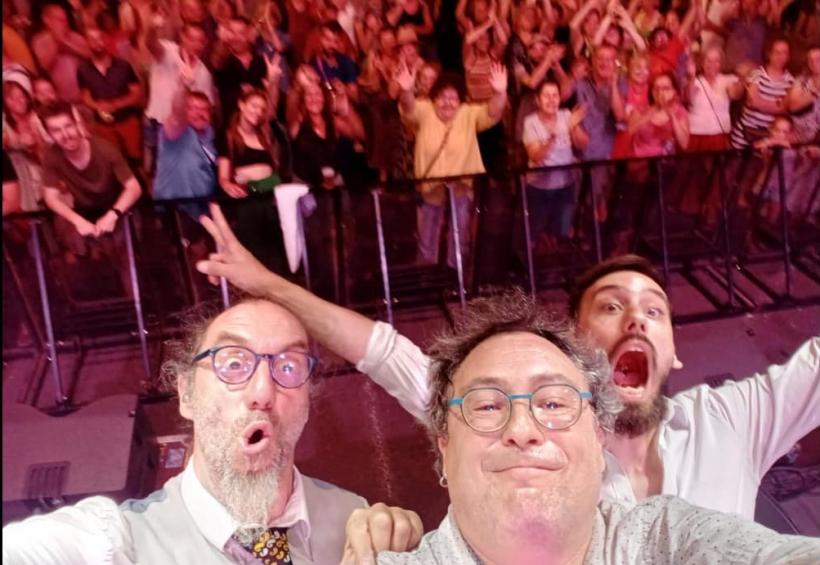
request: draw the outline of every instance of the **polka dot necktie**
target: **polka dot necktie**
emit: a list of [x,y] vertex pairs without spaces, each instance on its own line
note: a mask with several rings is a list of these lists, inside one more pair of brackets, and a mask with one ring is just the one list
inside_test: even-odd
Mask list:
[[289,548],[286,528],[271,528],[264,532],[255,540],[249,545],[244,546],[264,565],[288,565],[292,564]]

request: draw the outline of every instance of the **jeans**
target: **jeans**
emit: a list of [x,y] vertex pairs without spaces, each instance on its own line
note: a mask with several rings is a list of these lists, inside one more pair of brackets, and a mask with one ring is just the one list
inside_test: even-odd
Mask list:
[[[422,201],[417,210],[418,256],[420,262],[432,264],[438,263],[440,242],[445,213],[447,205],[437,205]],[[472,187],[465,191],[455,190],[456,194],[454,199],[462,262],[466,263],[469,252],[472,236],[471,224],[473,213],[473,203],[474,197]],[[456,269],[455,248],[452,228],[448,237],[448,250],[447,265]]]
[[561,237],[567,237],[572,224],[575,200],[574,185],[570,185],[557,189],[542,189],[527,185],[527,202],[529,210],[531,236],[534,241],[543,231],[548,230],[551,234]]

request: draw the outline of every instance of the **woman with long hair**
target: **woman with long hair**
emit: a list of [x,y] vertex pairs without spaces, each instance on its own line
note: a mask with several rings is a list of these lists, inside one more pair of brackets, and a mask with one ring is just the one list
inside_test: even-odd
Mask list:
[[269,103],[268,96],[264,91],[252,89],[242,93],[239,99],[238,108],[217,144],[217,160],[219,185],[226,195],[234,199],[242,200],[252,195],[268,195],[267,199],[254,199],[236,203],[233,214],[238,238],[267,266],[275,271],[283,273],[286,265],[278,213],[273,198],[273,189],[279,182],[280,149],[271,132]]
[[20,191],[20,206],[22,211],[32,211],[40,209],[43,195],[41,160],[46,144],[40,122],[34,111],[33,97],[20,83],[13,81],[3,81],[3,99],[4,105],[2,122],[3,148],[7,153],[16,172]]
[[364,138],[364,129],[361,120],[349,100],[344,88],[333,88],[333,94],[326,94],[320,85],[312,82],[306,82],[301,88],[300,110],[292,119],[288,126],[290,136],[293,140],[294,168],[294,175],[314,187],[320,186],[327,189],[332,189],[342,184],[342,176],[351,169],[344,167],[355,159],[356,147],[361,145]]

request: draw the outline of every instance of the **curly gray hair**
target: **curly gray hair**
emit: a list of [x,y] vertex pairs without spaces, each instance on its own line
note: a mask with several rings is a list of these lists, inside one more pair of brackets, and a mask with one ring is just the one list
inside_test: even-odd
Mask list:
[[452,393],[452,383],[453,375],[471,351],[481,343],[495,335],[512,332],[525,332],[537,335],[552,343],[567,356],[585,377],[593,397],[590,402],[599,425],[607,431],[611,431],[622,405],[611,381],[611,369],[606,355],[601,351],[593,348],[584,340],[576,336],[573,326],[563,317],[547,311],[538,301],[519,289],[504,291],[493,296],[472,300],[452,330],[438,337],[430,348],[431,364],[430,373],[431,399],[427,409],[427,424],[433,439],[447,433],[448,402]]

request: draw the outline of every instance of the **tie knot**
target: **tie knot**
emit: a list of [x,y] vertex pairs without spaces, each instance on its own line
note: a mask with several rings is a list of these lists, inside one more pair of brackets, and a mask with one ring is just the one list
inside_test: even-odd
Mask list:
[[292,563],[290,556],[287,534],[287,528],[271,528],[264,531],[248,545],[242,545],[247,549],[258,559],[265,565],[283,565]]

